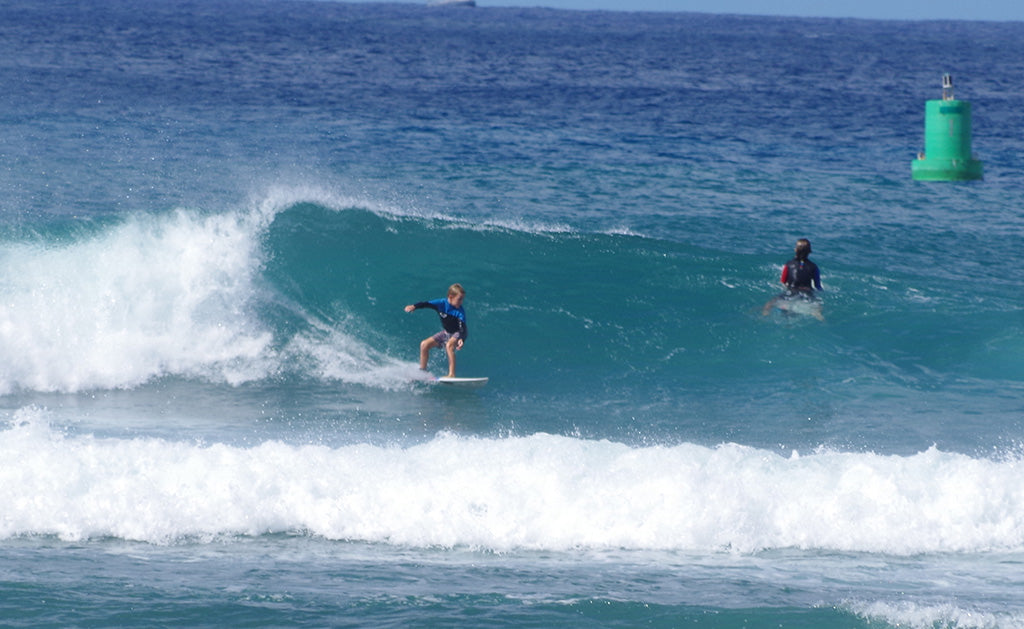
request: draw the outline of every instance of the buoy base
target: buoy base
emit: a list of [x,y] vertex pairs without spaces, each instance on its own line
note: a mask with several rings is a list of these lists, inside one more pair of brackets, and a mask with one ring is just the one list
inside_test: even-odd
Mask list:
[[973,159],[926,159],[916,159],[912,163],[912,178],[916,181],[955,181],[978,180],[983,179],[983,168],[981,160]]

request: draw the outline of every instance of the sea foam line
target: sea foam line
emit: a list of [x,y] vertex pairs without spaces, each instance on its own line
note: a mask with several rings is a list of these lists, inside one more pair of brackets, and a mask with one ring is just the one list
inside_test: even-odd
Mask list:
[[954,603],[938,604],[922,604],[909,601],[895,602],[850,603],[846,605],[852,611],[870,621],[882,621],[894,627],[907,627],[911,629],[931,629],[937,627],[948,627],[962,629],[1024,629],[1024,613],[1008,611],[988,611],[967,609]]
[[203,445],[146,438],[120,439],[68,436],[45,425],[45,412],[26,408],[0,434],[0,503],[5,505],[0,538],[36,534],[78,539],[108,536],[159,543],[185,538],[303,532],[327,538],[408,545],[497,549],[613,548],[751,552],[778,547],[901,554],[1024,549],[1024,490],[1019,482],[1020,462],[977,459],[933,449],[908,457],[826,452],[790,457],[732,444],[710,448],[691,444],[638,448],[622,444],[541,434],[497,439],[469,438],[446,434],[412,447],[289,445],[272,440],[247,449],[223,444]]

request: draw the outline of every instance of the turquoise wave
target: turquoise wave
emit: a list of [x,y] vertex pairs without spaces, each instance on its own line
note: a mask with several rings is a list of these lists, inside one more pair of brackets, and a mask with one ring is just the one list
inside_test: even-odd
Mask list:
[[[431,312],[404,313],[407,303],[439,297],[456,280],[466,287],[471,338],[459,356],[459,374],[490,376],[488,395],[503,396],[500,423],[526,430],[644,440],[687,440],[710,444],[733,440],[770,448],[821,444],[914,452],[935,444],[954,450],[1014,446],[1002,440],[1020,422],[1015,401],[1024,385],[1020,311],[998,282],[978,284],[968,293],[932,269],[894,268],[885,277],[822,252],[825,321],[780,313],[762,316],[761,306],[778,292],[779,256],[734,252],[626,232],[572,230],[563,226],[475,223],[447,216],[403,213],[361,202],[301,195],[260,209],[216,214],[184,210],[155,215],[138,215],[11,236],[2,244],[6,262],[0,275],[8,300],[0,308],[0,351],[23,358],[0,369],[0,386],[4,391],[66,392],[135,388],[169,378],[228,384],[292,381],[381,391],[414,390],[418,342],[439,328]],[[437,352],[431,370],[446,368]]]
[[505,373],[534,371],[618,373],[676,372],[680,377],[743,381],[762,378],[796,381],[811,363],[817,372],[832,371],[926,388],[953,380],[978,379],[1007,384],[1024,381],[1024,362],[1020,358],[1020,317],[1013,299],[999,288],[974,287],[970,294],[940,278],[897,268],[882,278],[850,265],[823,263],[825,324],[804,316],[761,315],[761,306],[781,290],[777,280],[782,256],[738,254],[630,234],[529,230],[471,224],[449,219],[389,216],[358,208],[339,209],[303,202],[277,214],[266,235],[267,262],[264,275],[278,293],[326,326],[344,326],[380,344],[393,356],[437,326],[422,315],[407,316],[403,304],[441,296],[452,281],[465,285],[474,347],[481,369]]

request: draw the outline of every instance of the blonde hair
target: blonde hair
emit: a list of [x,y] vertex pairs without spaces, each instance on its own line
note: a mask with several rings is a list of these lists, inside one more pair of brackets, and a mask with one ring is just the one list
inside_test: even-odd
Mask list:
[[461,295],[464,296],[466,292],[462,285],[458,283],[454,283],[449,287],[448,292],[448,297],[450,298],[457,295]]

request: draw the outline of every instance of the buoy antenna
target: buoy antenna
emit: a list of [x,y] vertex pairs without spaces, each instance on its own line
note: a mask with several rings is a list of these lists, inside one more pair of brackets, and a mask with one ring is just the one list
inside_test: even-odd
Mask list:
[[953,83],[951,75],[947,73],[942,76],[942,99],[945,101],[954,100]]

